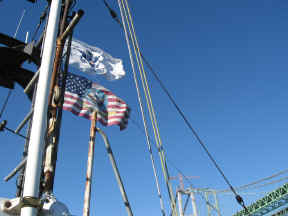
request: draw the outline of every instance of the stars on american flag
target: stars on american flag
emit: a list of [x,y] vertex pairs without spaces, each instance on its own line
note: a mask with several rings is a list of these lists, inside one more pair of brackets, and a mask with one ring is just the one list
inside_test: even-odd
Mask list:
[[74,93],[80,96],[84,96],[88,89],[91,89],[92,85],[92,81],[89,80],[83,77],[78,76],[74,76],[70,74],[67,75],[66,86],[66,90],[72,93]]
[[[102,86],[95,83],[91,81],[84,77],[69,73],[67,74],[66,83],[65,94],[64,98],[63,109],[71,112],[76,115],[91,119],[93,112],[97,111],[97,121],[100,121],[103,125],[107,126],[114,125],[119,125],[121,130],[127,126],[130,110],[127,104],[123,100],[119,98],[110,91]],[[59,76],[59,86],[61,86],[62,80]]]

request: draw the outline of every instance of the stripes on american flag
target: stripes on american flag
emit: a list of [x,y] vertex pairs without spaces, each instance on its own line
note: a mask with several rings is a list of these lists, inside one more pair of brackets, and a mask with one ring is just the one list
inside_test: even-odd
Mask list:
[[121,130],[127,126],[129,115],[130,110],[126,103],[107,89],[87,79],[87,78],[69,73],[67,76],[65,94],[64,98],[63,109],[71,112],[76,115],[91,119],[93,111],[97,111],[97,120],[101,123],[106,126],[115,125],[119,125]]

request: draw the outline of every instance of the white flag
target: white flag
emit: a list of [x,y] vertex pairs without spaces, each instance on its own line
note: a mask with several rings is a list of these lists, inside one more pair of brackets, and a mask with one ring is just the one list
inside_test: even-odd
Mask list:
[[114,80],[119,79],[125,75],[125,73],[121,59],[115,58],[110,55],[99,48],[89,45],[81,41],[73,39],[71,46],[71,52],[70,57],[69,64],[81,70],[86,73],[91,74],[96,74],[103,75],[109,80]]

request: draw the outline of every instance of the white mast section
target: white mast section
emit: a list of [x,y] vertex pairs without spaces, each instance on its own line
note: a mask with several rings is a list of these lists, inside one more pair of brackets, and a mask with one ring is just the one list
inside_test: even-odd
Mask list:
[[[23,197],[33,197],[38,198],[39,194],[39,186],[40,182],[41,168],[44,145],[44,135],[46,130],[47,122],[48,98],[49,91],[54,57],[56,44],[56,39],[58,28],[57,28],[59,21],[61,5],[61,0],[52,0],[50,10],[48,22],[44,44],[42,60],[39,77],[38,86],[36,94],[34,111],[33,122],[31,130],[31,134],[29,144],[28,154],[26,167],[25,178]],[[21,209],[21,216],[37,216],[37,208],[28,206]]]

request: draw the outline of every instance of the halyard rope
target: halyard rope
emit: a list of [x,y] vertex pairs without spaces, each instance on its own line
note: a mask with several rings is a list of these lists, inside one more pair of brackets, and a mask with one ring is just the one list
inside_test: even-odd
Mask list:
[[[140,52],[139,47],[137,40],[133,23],[127,0],[125,0],[126,10],[123,0],[120,1],[122,2],[118,1],[120,9],[122,21],[126,37],[127,45],[129,42],[129,38],[127,34],[127,29],[126,25],[127,25],[129,29],[130,34],[130,38],[134,49],[135,56],[138,66],[146,100],[150,118],[153,128],[156,143],[161,163],[163,173],[168,191],[170,200],[170,204],[174,215],[177,215],[176,209],[176,205],[174,197],[171,186],[169,180],[169,175],[165,158],[163,147],[161,140],[158,126],[155,113],[153,106],[149,88]],[[137,85],[136,89],[138,94],[139,88],[135,70],[133,65],[133,69],[135,84],[137,81]],[[145,121],[144,113],[142,113],[143,120],[145,129],[146,137],[148,137],[146,119]],[[162,199],[159,193],[159,187],[157,184],[158,193],[160,196],[160,201],[162,212],[164,208]],[[131,50],[129,51],[130,59],[134,59],[131,55]],[[139,92],[138,97],[139,102],[141,100]],[[142,100],[141,102],[141,110],[143,110]],[[151,146],[149,143],[149,151],[151,151]],[[124,14],[126,18],[126,23],[125,25]],[[153,164],[153,171],[155,168]]]

